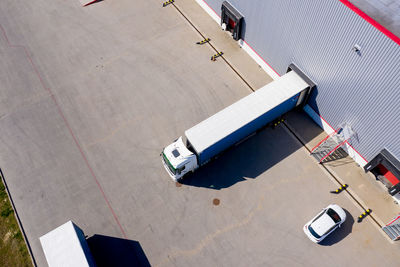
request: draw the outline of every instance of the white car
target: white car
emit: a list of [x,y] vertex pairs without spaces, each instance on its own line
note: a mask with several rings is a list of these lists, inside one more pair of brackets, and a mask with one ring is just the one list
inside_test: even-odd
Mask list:
[[304,226],[303,230],[309,239],[316,243],[320,242],[337,228],[344,222],[346,218],[346,214],[344,210],[339,206],[335,204],[331,204],[325,208],[316,216]]

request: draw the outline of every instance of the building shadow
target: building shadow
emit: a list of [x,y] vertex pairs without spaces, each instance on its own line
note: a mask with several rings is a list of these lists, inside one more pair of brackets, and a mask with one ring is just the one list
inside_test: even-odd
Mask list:
[[354,219],[352,215],[345,209],[342,210],[344,210],[346,214],[346,218],[345,222],[341,225],[341,227],[337,229],[328,236],[322,241],[319,244],[323,246],[331,246],[341,241],[342,240],[352,232],[352,228],[354,223]]
[[139,242],[138,241],[130,240],[96,234],[86,239],[93,257],[98,267],[107,266],[117,266],[115,267],[124,266],[151,266]]
[[324,162],[326,166],[333,167],[337,167],[352,164],[356,164],[354,160],[351,157],[347,157],[342,159],[337,159],[336,161]]
[[246,20],[244,19],[242,19],[241,30],[240,39],[241,39],[245,40],[246,30],[246,25],[247,27],[246,22]]
[[[293,111],[288,113],[288,118],[287,122],[292,130],[293,129],[298,134],[299,134],[306,143],[314,138],[324,132],[304,111]],[[347,150],[346,152],[345,146],[341,146],[330,155],[321,162],[328,166],[336,167],[355,163],[353,159],[349,156]],[[324,138],[327,134],[325,132],[323,136]],[[322,120],[321,118],[318,119]]]
[[346,158],[348,155],[346,151],[342,148],[340,147],[333,152],[327,157],[322,161],[322,163],[326,163],[335,161]]

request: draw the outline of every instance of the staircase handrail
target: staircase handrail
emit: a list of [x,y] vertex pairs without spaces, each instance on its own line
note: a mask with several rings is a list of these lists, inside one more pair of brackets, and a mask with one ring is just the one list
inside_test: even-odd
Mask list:
[[400,215],[399,215],[390,222],[385,226],[389,226],[393,223],[400,218]]
[[341,128],[339,128],[333,132],[332,133],[328,135],[315,146],[314,147],[311,151],[312,154],[314,150],[325,141],[329,138],[336,134]]
[[322,158],[321,157],[320,163],[331,154],[341,146],[349,140],[347,139],[345,140],[339,144],[326,155]]

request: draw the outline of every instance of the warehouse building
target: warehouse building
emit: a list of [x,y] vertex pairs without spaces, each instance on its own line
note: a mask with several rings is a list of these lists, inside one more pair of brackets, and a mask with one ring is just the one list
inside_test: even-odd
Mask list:
[[303,109],[330,135],[344,128],[349,129],[349,135],[340,144],[357,163],[366,171],[370,171],[386,185],[389,193],[400,200],[400,145],[398,141],[400,106],[400,37],[400,3],[396,1],[362,0],[290,1],[256,0],[252,1],[242,0],[196,0],[223,29],[232,32],[232,38],[236,40],[273,79],[286,73],[290,64],[296,64],[317,86],[310,96],[307,104]]

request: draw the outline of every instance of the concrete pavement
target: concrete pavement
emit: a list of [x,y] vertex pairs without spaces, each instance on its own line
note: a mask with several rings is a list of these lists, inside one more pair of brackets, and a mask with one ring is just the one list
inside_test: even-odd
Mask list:
[[233,40],[230,32],[222,31],[221,26],[208,16],[204,17],[205,11],[194,1],[177,1],[174,5],[187,17],[189,18],[191,22],[200,32],[205,34],[205,36],[211,39],[211,44],[219,51],[225,52],[224,53],[223,57],[233,66],[240,76],[244,77],[252,89],[256,90],[268,83],[272,81],[272,78],[268,76],[258,64],[242,50],[237,42]]
[[[0,126],[0,163],[39,267],[47,265],[38,238],[71,218],[89,236],[99,235],[111,240],[122,239],[139,243],[150,264],[157,266],[211,266],[318,265],[322,262],[329,266],[363,264],[397,266],[398,246],[393,246],[381,235],[377,235],[374,225],[368,222],[357,224],[350,218],[358,216],[359,210],[346,196],[326,193],[335,185],[309,156],[300,143],[283,127],[264,130],[199,171],[178,188],[169,178],[160,161],[159,152],[186,129],[251,92],[223,60],[211,62],[210,57],[214,52],[210,47],[195,45],[200,36],[173,7],[162,8],[159,1],[103,1],[82,9],[78,1],[39,1],[34,3],[19,1],[3,1],[0,5],[0,24],[5,29],[0,38],[0,50],[3,66],[0,70],[2,100]],[[345,226],[321,246],[311,244],[302,231],[302,226],[322,208],[334,201],[348,210],[349,218]],[[271,80],[260,71],[246,75],[248,68],[259,69],[231,39],[216,26],[214,31],[204,34],[223,43],[214,43],[237,68],[245,66],[240,72],[255,87]],[[194,1],[181,2],[184,13],[199,9]],[[211,18],[200,10],[196,16],[211,25]],[[107,261],[122,265],[117,254]],[[213,200],[218,198],[220,205],[214,205]]]
[[[363,169],[356,164],[349,156],[324,163],[323,163],[341,182],[341,184],[348,184],[349,186],[348,191],[352,193],[365,209],[372,209],[374,218],[378,221],[381,226],[384,226],[400,213],[400,207],[389,194],[383,184],[375,179],[375,177],[370,173],[365,173]],[[304,143],[308,149],[312,149],[320,141],[327,135],[303,112],[291,112],[287,117],[287,122],[289,126]]]

